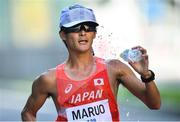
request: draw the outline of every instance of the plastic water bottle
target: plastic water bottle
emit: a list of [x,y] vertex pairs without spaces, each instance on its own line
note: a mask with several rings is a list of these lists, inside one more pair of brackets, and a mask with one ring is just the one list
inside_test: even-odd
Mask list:
[[120,55],[120,57],[124,59],[124,61],[131,62],[129,61],[133,62],[137,62],[141,60],[142,59],[142,55],[141,51],[140,51],[137,49],[127,49],[123,51]]

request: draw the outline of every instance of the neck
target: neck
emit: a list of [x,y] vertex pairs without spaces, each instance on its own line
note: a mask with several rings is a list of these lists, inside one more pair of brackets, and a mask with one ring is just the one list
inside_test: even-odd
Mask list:
[[81,53],[77,55],[78,54],[74,54],[70,53],[67,61],[66,64],[69,68],[73,68],[74,70],[74,68],[79,69],[85,69],[86,67],[94,64],[94,60],[93,56],[91,52],[84,52],[86,53]]

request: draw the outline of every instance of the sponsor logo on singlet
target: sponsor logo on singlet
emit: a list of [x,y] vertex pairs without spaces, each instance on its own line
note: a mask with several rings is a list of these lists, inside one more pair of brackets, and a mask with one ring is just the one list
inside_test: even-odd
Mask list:
[[68,84],[65,89],[65,92],[66,94],[70,92],[72,88],[72,84]]
[[108,99],[107,99],[87,104],[74,107],[68,108],[66,110],[67,117],[68,121],[86,121],[90,122],[94,121],[92,122],[98,121],[96,122],[101,121],[112,121],[112,117],[110,111],[109,102],[108,104]]

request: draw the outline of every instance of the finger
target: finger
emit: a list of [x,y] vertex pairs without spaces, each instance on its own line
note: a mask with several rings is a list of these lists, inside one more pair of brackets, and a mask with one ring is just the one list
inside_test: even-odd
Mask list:
[[142,47],[139,45],[131,48],[132,49],[138,49]]
[[131,62],[127,62],[133,67],[133,64],[136,62],[129,61]]
[[139,49],[142,53],[143,54],[147,54],[147,50],[145,48],[141,47]]
[[136,62],[132,61],[127,62],[130,64],[134,64]]
[[147,53],[147,50],[144,48],[138,45],[138,46],[133,47],[130,49],[136,49],[140,50],[143,54]]
[[142,54],[143,59],[148,59],[148,55],[146,54]]
[[128,63],[131,65],[134,65],[140,62],[129,61]]

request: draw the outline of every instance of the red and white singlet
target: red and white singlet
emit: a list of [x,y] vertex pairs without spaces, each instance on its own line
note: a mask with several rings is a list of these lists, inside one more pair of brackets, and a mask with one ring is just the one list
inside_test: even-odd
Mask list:
[[73,80],[71,79],[65,74],[64,69],[65,64],[58,65],[56,69],[57,85],[58,96],[57,98],[59,107],[58,116],[56,121],[84,121],[93,122],[98,121],[120,121],[118,106],[112,92],[109,81],[108,77],[107,70],[104,60],[96,57],[96,71],[91,76],[84,80],[78,81]]

